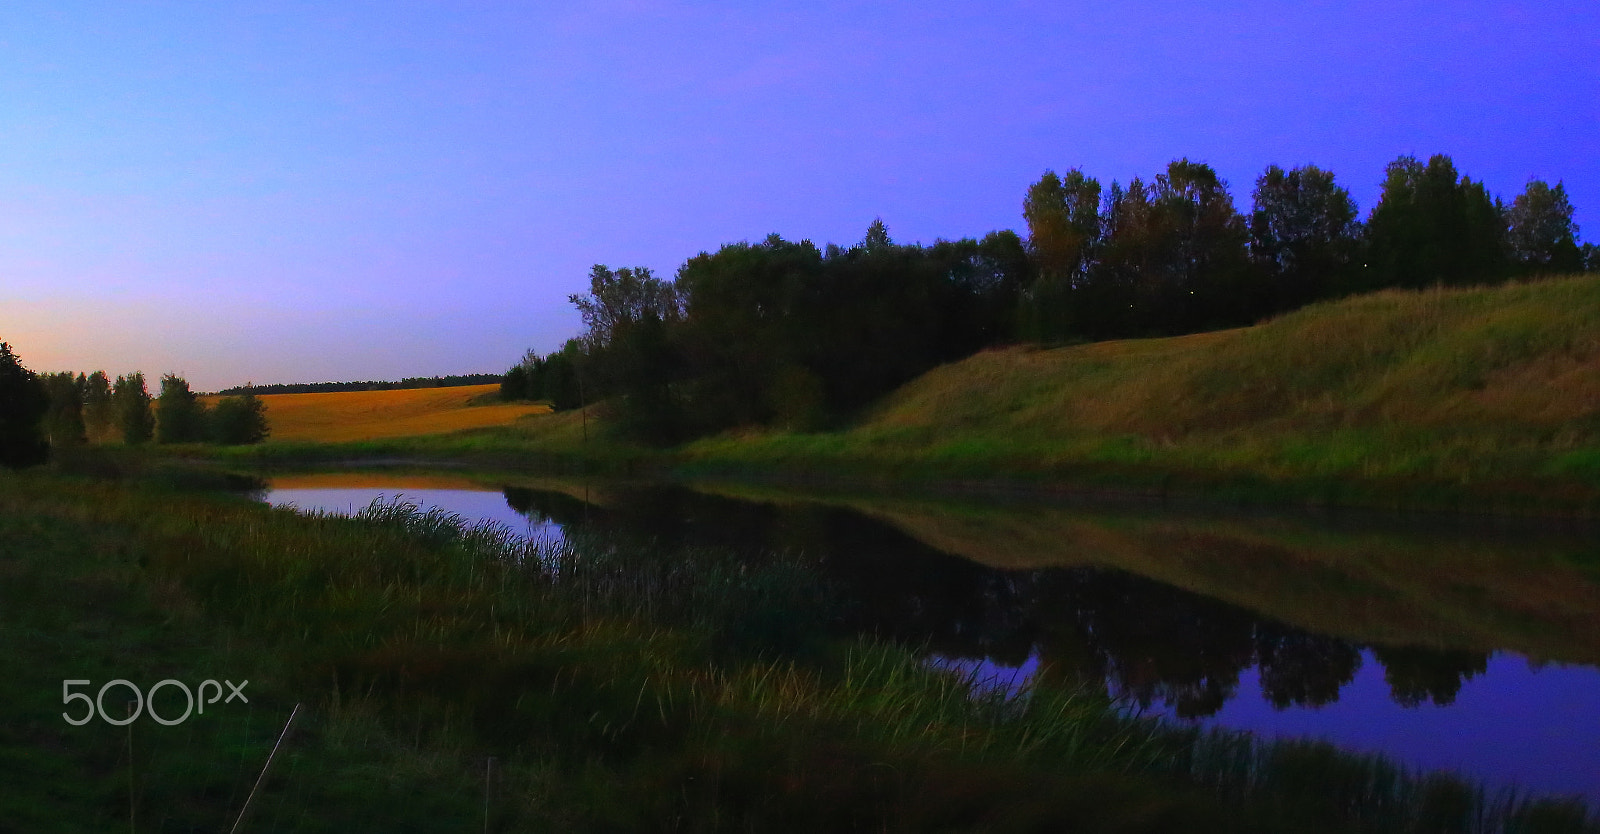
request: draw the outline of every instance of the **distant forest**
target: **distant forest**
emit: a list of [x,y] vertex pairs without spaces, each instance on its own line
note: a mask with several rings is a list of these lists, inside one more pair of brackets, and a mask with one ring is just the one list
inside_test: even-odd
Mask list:
[[1027,236],[1007,230],[924,246],[897,244],[882,221],[873,221],[862,242],[847,248],[771,236],[758,243],[738,242],[689,258],[668,281],[643,268],[593,267],[588,294],[571,296],[586,325],[583,334],[547,356],[530,351],[501,380],[506,399],[545,399],[558,409],[605,400],[613,429],[644,442],[668,444],[748,424],[811,430],[838,425],[890,390],[932,367],[993,346],[1023,343],[1050,345],[1118,338],[1174,335],[1246,325],[1314,302],[1377,289],[1475,285],[1600,269],[1598,247],[1581,243],[1564,186],[1534,179],[1508,204],[1457,170],[1449,155],[1402,156],[1385,167],[1381,197],[1365,218],[1332,173],[1309,165],[1287,170],[1271,165],[1255,180],[1248,211],[1238,210],[1226,182],[1208,165],[1179,158],[1151,179],[1103,185],[1080,169],[1046,172],[1027,188],[1022,204]]
[[382,381],[299,383],[239,386],[218,391],[216,395],[228,395],[250,393],[257,395],[301,393],[318,393],[455,387],[476,385],[497,384],[503,380],[503,374],[475,374],[404,378],[398,382]]

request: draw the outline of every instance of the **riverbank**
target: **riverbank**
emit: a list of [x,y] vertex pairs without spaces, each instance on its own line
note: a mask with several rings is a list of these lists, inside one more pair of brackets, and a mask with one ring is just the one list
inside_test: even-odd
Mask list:
[[[8,782],[3,809],[34,831],[105,830],[137,811],[143,831],[221,827],[235,812],[292,704],[306,710],[254,813],[271,830],[429,830],[482,826],[485,807],[496,831],[544,824],[567,830],[638,830],[662,825],[684,830],[928,830],[952,824],[1001,831],[1068,826],[1090,831],[1251,830],[1488,830],[1541,818],[1551,830],[1585,830],[1573,807],[1491,797],[1448,777],[1411,777],[1382,762],[1313,745],[1263,744],[1232,736],[1202,736],[1128,720],[1091,694],[1040,686],[1021,699],[971,695],[966,683],[887,646],[825,636],[826,591],[794,560],[734,565],[713,551],[658,552],[601,540],[550,553],[400,505],[376,508],[359,518],[308,517],[180,484],[100,481],[29,472],[0,476],[3,637],[20,673],[0,687]],[[217,709],[178,728],[136,723],[130,760],[123,728],[61,722],[60,680],[114,677],[148,687],[159,679],[249,678],[251,709]]]

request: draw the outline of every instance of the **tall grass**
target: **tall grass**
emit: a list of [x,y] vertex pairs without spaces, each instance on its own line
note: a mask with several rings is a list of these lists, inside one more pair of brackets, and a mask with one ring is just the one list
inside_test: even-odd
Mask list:
[[[384,781],[412,792],[433,777],[441,787],[424,804],[462,828],[482,756],[495,755],[511,780],[495,813],[506,828],[548,824],[591,830],[932,830],[936,829],[1161,831],[1166,830],[1594,830],[1579,807],[1498,801],[1458,782],[1404,773],[1376,761],[1228,736],[1203,736],[1125,717],[1105,697],[1041,684],[1014,695],[974,688],[969,678],[929,666],[904,649],[829,633],[828,589],[804,558],[782,553],[748,563],[716,550],[675,550],[635,541],[590,536],[543,544],[398,501],[374,504],[352,518],[310,515],[169,489],[30,475],[0,477],[0,517],[12,519],[10,547],[30,553],[76,541],[66,530],[90,530],[118,547],[123,587],[157,587],[156,610],[182,611],[239,657],[254,657],[259,689],[309,704],[311,715],[301,751],[263,796],[263,816],[280,830],[322,830],[312,809],[394,805]],[[165,784],[161,796],[206,806],[178,784]],[[1371,772],[1353,788],[1327,778]]]

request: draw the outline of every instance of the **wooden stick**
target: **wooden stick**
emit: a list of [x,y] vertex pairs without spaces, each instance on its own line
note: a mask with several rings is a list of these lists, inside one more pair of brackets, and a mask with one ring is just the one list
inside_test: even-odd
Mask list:
[[263,783],[276,754],[287,736],[291,725],[301,705],[297,703],[293,709],[258,778],[238,816],[230,834],[234,834],[238,831],[253,798]]

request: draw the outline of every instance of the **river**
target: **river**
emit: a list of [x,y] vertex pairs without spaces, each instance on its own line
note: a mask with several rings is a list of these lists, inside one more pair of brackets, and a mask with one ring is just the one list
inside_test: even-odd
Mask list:
[[1017,686],[1034,676],[1102,688],[1134,710],[1176,722],[1249,731],[1263,737],[1321,738],[1348,750],[1381,753],[1410,767],[1452,770],[1493,787],[1578,796],[1600,806],[1600,535],[1590,529],[1526,521],[1496,522],[1181,509],[1139,502],[989,500],[805,493],[765,486],[671,486],[525,479],[507,483],[468,474],[354,472],[280,477],[270,481],[266,501],[305,509],[352,513],[383,495],[505,525],[524,535],[552,541],[587,526],[668,544],[736,548],[753,554],[800,550],[816,558],[847,603],[840,614],[851,629],[900,642],[926,654],[930,661],[973,673],[990,686]]

